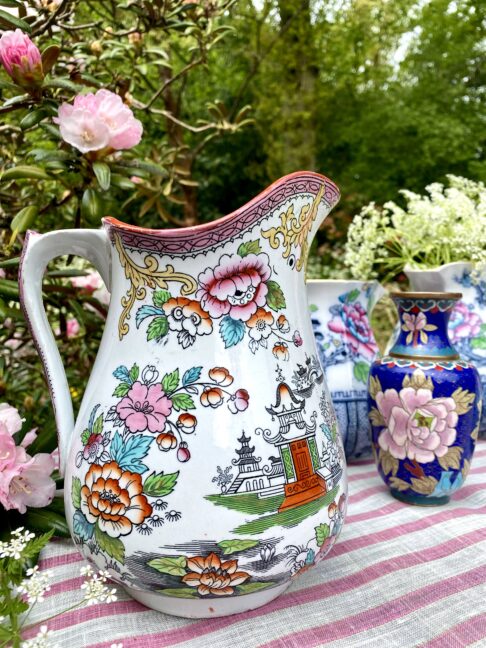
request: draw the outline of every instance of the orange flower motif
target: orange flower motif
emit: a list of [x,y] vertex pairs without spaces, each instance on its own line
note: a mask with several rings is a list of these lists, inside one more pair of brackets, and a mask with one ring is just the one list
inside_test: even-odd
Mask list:
[[249,335],[253,339],[258,342],[263,338],[264,339],[268,338],[272,332],[272,326],[274,322],[274,316],[263,308],[258,308],[254,315],[253,314],[247,322],[247,326],[250,328]]
[[177,338],[182,347],[186,348],[194,344],[197,335],[207,335],[211,333],[213,327],[211,318],[208,312],[203,309],[198,301],[192,300],[182,297],[171,298],[161,306],[167,317],[169,328],[174,331],[178,331]]
[[193,433],[197,424],[197,418],[189,413],[184,413],[178,416],[177,425],[184,433],[188,434]]
[[220,385],[224,387],[231,385],[233,382],[233,377],[226,368],[222,367],[215,367],[208,371],[209,378],[215,382]]
[[283,333],[287,333],[290,329],[290,325],[287,319],[284,315],[280,315],[277,320],[277,326],[279,330]]
[[289,360],[289,354],[288,345],[284,342],[279,342],[274,345],[272,352],[275,358],[279,360]]
[[132,526],[140,524],[152,514],[152,508],[147,499],[142,493],[143,489],[141,475],[127,471],[123,471],[114,460],[102,466],[92,463],[85,477],[85,483],[81,489],[81,509],[89,523],[98,523],[98,527],[112,537],[129,534],[132,530]]
[[203,391],[200,397],[201,404],[206,407],[211,406],[209,407],[215,408],[219,407],[223,402],[224,399],[222,390],[217,387],[206,387]]
[[158,435],[156,441],[158,445],[160,450],[167,452],[177,447],[177,439],[171,431],[166,433],[162,433]]
[[208,557],[197,556],[187,559],[187,568],[191,571],[185,575],[182,579],[188,586],[197,588],[197,593],[203,596],[210,594],[218,596],[224,596],[234,594],[234,587],[244,582],[251,577],[248,573],[241,571],[237,571],[238,565],[238,560],[230,560],[222,562],[216,554],[210,553]]

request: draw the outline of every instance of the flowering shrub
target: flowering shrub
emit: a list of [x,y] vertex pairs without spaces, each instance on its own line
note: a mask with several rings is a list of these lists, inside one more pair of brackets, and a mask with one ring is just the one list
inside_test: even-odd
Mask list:
[[418,268],[431,268],[455,261],[470,261],[476,264],[486,264],[486,186],[482,183],[455,176],[448,175],[448,188],[439,183],[434,183],[426,187],[427,195],[422,196],[406,190],[401,191],[407,204],[405,210],[393,202],[385,203],[383,209],[377,208],[373,202],[365,206],[355,218],[349,228],[344,261],[354,279],[364,280],[378,277],[382,272],[391,276],[398,274],[407,266]]

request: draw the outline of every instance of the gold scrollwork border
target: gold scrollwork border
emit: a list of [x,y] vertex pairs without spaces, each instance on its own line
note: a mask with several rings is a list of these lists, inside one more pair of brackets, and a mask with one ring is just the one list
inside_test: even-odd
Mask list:
[[125,276],[130,281],[130,286],[121,300],[122,311],[119,320],[118,330],[120,340],[127,334],[130,328],[127,322],[131,317],[131,311],[135,302],[142,300],[146,297],[147,288],[153,289],[157,288],[168,289],[168,282],[178,282],[182,284],[181,295],[186,296],[194,293],[197,288],[196,280],[190,275],[175,271],[173,265],[168,265],[163,269],[159,269],[159,262],[154,255],[148,254],[143,258],[144,267],[137,264],[128,254],[119,235],[115,233],[114,241]]

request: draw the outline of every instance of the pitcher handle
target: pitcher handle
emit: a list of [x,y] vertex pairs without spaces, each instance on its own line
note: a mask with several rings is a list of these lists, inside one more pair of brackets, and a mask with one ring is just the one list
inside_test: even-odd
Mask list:
[[19,269],[19,279],[20,301],[34,344],[40,356],[46,376],[54,410],[57,429],[60,461],[60,473],[64,472],[69,439],[74,429],[74,421],[72,401],[62,361],[44,307],[42,297],[42,280],[48,263],[55,257],[70,254],[83,257],[91,262],[99,272],[109,291],[110,289],[111,250],[105,230],[72,230],[55,231],[42,235],[34,231],[27,231]]

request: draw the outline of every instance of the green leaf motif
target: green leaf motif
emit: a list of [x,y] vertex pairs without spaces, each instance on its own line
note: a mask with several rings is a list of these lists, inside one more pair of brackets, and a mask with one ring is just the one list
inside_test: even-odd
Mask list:
[[125,548],[123,542],[118,538],[114,538],[99,529],[98,525],[95,526],[95,540],[101,550],[121,564],[124,564],[125,560]]
[[318,311],[318,309],[317,305],[313,304],[310,304],[309,307],[310,312],[313,313]]
[[144,494],[150,497],[163,497],[169,495],[174,489],[179,475],[179,471],[172,473],[166,473],[162,472],[158,473],[154,472],[144,481],[143,492]]
[[237,252],[241,257],[245,257],[249,254],[258,254],[262,251],[260,244],[258,240],[252,240],[254,241],[243,242],[238,248]]
[[81,498],[80,494],[81,488],[81,480],[77,477],[72,477],[72,486],[71,495],[73,506],[74,508],[79,509],[81,504]]
[[224,540],[218,543],[217,545],[223,549],[223,555],[226,555],[244,551],[250,548],[256,547],[259,543],[258,541],[254,540],[232,539],[234,540]]
[[267,304],[269,308],[275,311],[278,311],[286,307],[286,301],[282,290],[279,284],[273,280],[269,280],[266,284],[268,289],[267,298]]
[[175,576],[184,576],[186,572],[187,559],[183,556],[174,557],[166,556],[165,556],[151,560],[147,564],[151,567],[162,573],[166,573]]
[[115,397],[125,397],[130,389],[130,385],[125,382],[121,382],[115,389],[112,395]]
[[196,588],[182,587],[184,588],[168,588],[156,590],[161,594],[173,597],[193,599],[198,597]]
[[346,304],[354,301],[358,298],[360,293],[359,289],[355,288],[347,293],[345,297]]
[[245,583],[237,586],[236,588],[239,594],[244,594],[251,593],[271,587],[276,584],[273,582],[260,582],[256,581],[256,582]]
[[162,382],[162,387],[164,391],[168,395],[177,389],[179,382],[179,369],[176,369],[172,372],[164,375]]
[[130,370],[129,373],[129,375],[132,381],[132,383],[136,381],[138,379],[139,373],[139,368],[137,364],[134,364]]
[[103,414],[100,414],[96,419],[93,426],[92,433],[98,435],[98,434],[102,434],[103,430]]
[[322,546],[327,538],[329,537],[330,533],[330,528],[327,523],[323,523],[315,527],[315,532],[316,542],[318,546]]
[[147,341],[154,340],[159,341],[166,336],[169,330],[169,326],[167,318],[164,316],[159,316],[154,319],[149,325],[147,329]]
[[486,349],[486,336],[480,336],[473,338],[470,342],[470,346],[475,349]]
[[163,306],[171,297],[171,295],[169,291],[165,290],[156,290],[153,294],[153,304],[159,308]]
[[353,373],[356,380],[365,384],[367,384],[370,366],[367,362],[363,361],[358,361],[360,362],[355,363],[353,369]]
[[87,429],[86,429],[82,432],[81,437],[81,442],[85,445],[87,444],[90,436],[90,431]]
[[171,398],[173,407],[175,411],[195,409],[196,407],[192,398],[192,397],[187,394],[183,393],[176,393]]

